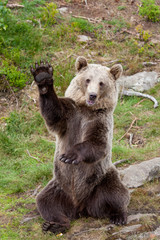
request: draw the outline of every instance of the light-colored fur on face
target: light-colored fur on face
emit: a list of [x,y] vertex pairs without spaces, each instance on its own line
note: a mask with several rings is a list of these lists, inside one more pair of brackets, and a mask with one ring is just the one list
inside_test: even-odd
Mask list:
[[[122,73],[122,66],[119,64],[114,65],[111,69],[107,67],[97,64],[88,64],[85,58],[83,57],[78,57],[76,61],[76,68],[78,71],[77,75],[73,78],[69,86],[66,91],[65,96],[68,97],[72,98],[78,105],[86,105],[91,108],[95,110],[96,109],[100,109],[104,108],[109,109],[114,109],[116,105],[117,101],[118,93],[116,86],[116,81],[120,76]],[[94,94],[98,96],[95,100],[94,104],[88,104],[90,94]]]

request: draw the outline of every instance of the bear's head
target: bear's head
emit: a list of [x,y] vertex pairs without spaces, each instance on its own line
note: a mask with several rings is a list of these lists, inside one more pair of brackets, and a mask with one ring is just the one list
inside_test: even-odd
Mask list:
[[116,105],[118,93],[116,85],[116,81],[121,75],[123,71],[122,67],[119,63],[110,68],[97,64],[88,64],[86,59],[83,57],[78,57],[76,61],[75,66],[77,71],[77,75],[73,79],[70,84],[66,91],[65,96],[68,97],[72,98],[76,103],[80,105],[84,104],[93,109],[100,109],[105,108],[110,109],[114,109]]

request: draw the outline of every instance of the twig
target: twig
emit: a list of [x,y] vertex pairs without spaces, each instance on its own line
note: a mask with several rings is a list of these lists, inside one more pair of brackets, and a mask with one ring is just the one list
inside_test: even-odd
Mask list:
[[119,59],[115,59],[117,60],[108,61],[110,62],[106,62],[104,63],[108,65],[119,62]]
[[25,93],[28,98],[32,101],[35,103],[33,104],[36,104],[36,100],[37,99],[33,98],[26,93]]
[[122,159],[120,160],[119,160],[113,163],[115,166],[116,166],[129,160],[131,159]]
[[39,28],[42,29],[41,22],[39,18],[38,20],[37,20],[39,24]]
[[137,103],[133,106],[136,107],[141,103],[147,99],[143,99],[141,100]]
[[36,160],[41,163],[42,163],[42,161],[35,157],[31,155],[28,149],[26,150],[29,156],[30,157]]
[[129,138],[129,144],[130,148],[134,148],[132,146],[133,134],[132,133],[128,134],[130,135]]
[[13,4],[8,4],[6,5],[7,7],[12,9],[15,8],[24,8],[24,5],[16,4],[17,3]]
[[92,23],[97,23],[101,22],[101,19],[96,19],[84,17],[85,16],[72,15],[72,17],[77,18],[85,19]]
[[5,76],[4,74],[4,79],[8,86],[11,92],[15,99],[17,104],[16,106],[18,109],[19,104],[18,100],[13,90]]
[[41,187],[41,185],[40,185],[34,190],[33,195],[32,193],[30,197],[33,197],[37,195],[38,191]]
[[20,223],[22,224],[32,220],[33,219],[37,218],[38,217],[40,216],[38,215],[31,217],[27,217],[23,219]]
[[158,64],[155,62],[143,62],[143,65],[147,67],[150,66],[156,66]]
[[126,132],[118,141],[120,142],[128,133],[131,129],[134,124],[138,119],[136,116],[135,119],[132,121],[130,126]]
[[30,89],[32,90],[33,85],[34,87],[35,82],[34,80],[31,84]]
[[147,98],[154,102],[154,108],[158,107],[158,102],[153,96],[146,94],[145,94],[138,92],[126,90],[125,89],[122,93],[122,95],[130,96],[134,96],[143,97]]

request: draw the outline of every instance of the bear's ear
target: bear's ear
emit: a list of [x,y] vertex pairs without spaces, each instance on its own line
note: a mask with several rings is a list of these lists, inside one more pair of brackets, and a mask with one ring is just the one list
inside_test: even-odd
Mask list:
[[112,66],[110,70],[110,72],[113,76],[116,81],[122,74],[123,70],[123,69],[121,64],[116,64]]
[[87,62],[86,58],[82,56],[80,56],[76,59],[75,66],[76,70],[79,71],[83,68],[87,66],[88,65]]

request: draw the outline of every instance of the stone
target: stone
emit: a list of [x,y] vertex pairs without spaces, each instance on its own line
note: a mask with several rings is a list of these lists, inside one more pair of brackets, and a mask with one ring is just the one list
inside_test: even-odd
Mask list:
[[139,240],[147,240],[151,239],[155,240],[153,239],[157,240],[160,239],[160,227],[158,227],[155,231],[151,232],[147,232],[141,233],[137,235],[138,234],[134,235],[136,234],[127,237],[128,240],[136,240],[134,239]]
[[160,236],[160,227],[158,227],[154,232],[154,233],[156,236]]
[[141,186],[147,182],[152,180],[155,178],[159,178],[160,176],[160,157],[159,157],[146,161],[144,161],[138,164],[132,165],[125,169],[121,170],[119,170],[121,177],[122,175],[122,180],[125,185],[129,188],[135,188]]
[[81,42],[87,42],[93,39],[91,39],[91,38],[85,35],[78,35],[78,41]]
[[158,64],[155,62],[143,62],[143,65],[147,67],[152,66],[156,66]]
[[132,223],[130,222],[138,221],[143,218],[147,218],[156,217],[156,215],[154,214],[147,214],[137,213],[139,214],[130,215],[128,216],[127,223]]
[[59,13],[63,15],[67,13],[68,12],[68,8],[66,7],[60,7],[62,8],[58,8],[58,11],[61,12]]
[[140,229],[139,228],[143,225],[139,224],[136,224],[138,225],[133,225],[124,227],[118,232],[116,232],[112,234],[113,236],[118,234],[122,234],[131,233],[136,231]]
[[117,81],[117,86],[118,86],[120,91],[122,90],[120,89],[135,90],[133,91],[143,92],[149,90],[149,89],[154,87],[157,82],[159,81],[158,77],[158,73],[154,71],[150,72],[142,71],[144,72],[137,73],[133,75],[129,76],[123,76],[119,79]]

